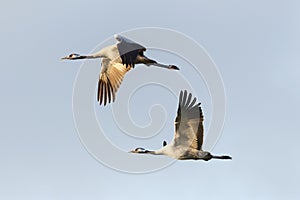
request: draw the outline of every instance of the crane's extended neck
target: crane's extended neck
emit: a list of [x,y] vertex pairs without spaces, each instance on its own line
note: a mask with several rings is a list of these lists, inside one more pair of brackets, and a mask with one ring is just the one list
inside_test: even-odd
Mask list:
[[76,60],[79,59],[90,59],[101,58],[101,56],[96,54],[92,54],[90,55],[80,55],[76,57],[70,59]]
[[83,55],[78,57],[77,59],[89,59],[100,58],[102,57],[98,56],[91,54],[93,55]]
[[147,154],[158,155],[163,155],[163,153],[161,151],[157,150],[155,151],[148,151]]
[[87,55],[82,55],[75,53],[73,53],[65,57],[64,57],[60,59],[66,60],[64,59],[71,60],[86,59],[92,59],[105,57],[104,56],[102,52],[98,52],[93,54]]
[[153,151],[147,150],[143,148],[139,148],[141,147],[137,148],[134,150],[130,151],[130,153],[146,154],[158,155],[162,155],[163,153],[159,150]]

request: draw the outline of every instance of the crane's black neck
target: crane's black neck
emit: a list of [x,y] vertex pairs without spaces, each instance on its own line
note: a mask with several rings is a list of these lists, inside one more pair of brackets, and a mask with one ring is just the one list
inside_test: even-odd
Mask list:
[[75,58],[74,59],[74,60],[81,59],[90,59],[95,58],[95,57],[87,55],[83,55],[79,56]]

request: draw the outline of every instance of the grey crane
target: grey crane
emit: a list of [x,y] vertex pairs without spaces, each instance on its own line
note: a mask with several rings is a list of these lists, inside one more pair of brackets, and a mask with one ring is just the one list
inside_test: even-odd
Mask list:
[[179,104],[177,112],[177,116],[175,120],[175,133],[174,138],[170,144],[167,144],[165,140],[163,143],[163,147],[158,150],[152,151],[139,147],[129,152],[132,153],[145,154],[160,155],[164,155],[180,160],[186,160],[188,159],[199,160],[201,159],[207,161],[211,159],[233,159],[229,156],[219,156],[213,155],[209,152],[202,150],[204,128],[203,127],[203,121],[204,119],[202,110],[200,104],[202,103],[196,103],[197,101],[196,97],[192,98],[192,94],[190,92],[188,95],[187,91],[181,91],[179,98]]
[[82,55],[74,53],[60,59],[74,60],[85,59],[91,59],[100,58],[102,66],[98,83],[98,89],[97,100],[101,106],[102,102],[105,105],[111,101],[115,101],[116,93],[122,82],[125,75],[130,69],[134,68],[135,64],[144,64],[147,66],[155,66],[175,70],[179,70],[178,66],[172,65],[166,65],[159,63],[154,60],[147,58],[144,54],[146,48],[139,44],[124,37],[120,35],[116,35],[114,36],[117,41],[117,43],[113,45],[105,47],[98,52],[90,55]]

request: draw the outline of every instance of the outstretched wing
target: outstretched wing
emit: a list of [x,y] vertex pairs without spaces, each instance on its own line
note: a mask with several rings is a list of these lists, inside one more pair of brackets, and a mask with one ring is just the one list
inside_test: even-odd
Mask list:
[[97,99],[100,105],[103,103],[105,107],[107,102],[110,103],[110,102],[115,100],[117,90],[121,84],[125,74],[131,69],[131,67],[127,67],[119,62],[113,61],[108,58],[103,58],[102,61],[102,66],[100,75],[98,83],[98,90]]
[[201,107],[200,106],[201,103],[197,103],[196,97],[192,98],[192,94],[190,92],[188,95],[187,91],[181,91],[179,98],[179,105],[177,113],[177,116],[175,120],[175,137],[174,139],[175,145],[181,145],[195,149],[201,150],[203,142],[203,121],[204,119]]
[[146,48],[139,44],[126,38],[119,35],[115,35],[116,40],[118,41],[117,46],[122,62],[127,68],[129,66],[133,68],[136,62],[137,56],[141,53],[146,50]]

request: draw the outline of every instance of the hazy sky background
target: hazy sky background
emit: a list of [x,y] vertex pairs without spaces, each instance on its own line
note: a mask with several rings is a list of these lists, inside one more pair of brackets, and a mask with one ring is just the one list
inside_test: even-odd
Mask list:
[[[300,31],[299,20],[299,1],[239,1],[235,0],[223,1],[130,1],[122,2],[106,1],[74,1],[36,1],[11,1],[1,2],[0,11],[1,32],[0,43],[0,52],[2,60],[0,76],[1,103],[0,108],[1,127],[0,154],[1,158],[0,177],[0,199],[55,199],[59,200],[72,199],[140,199],[147,200],[172,198],[176,199],[299,199],[300,163],[298,158],[299,148],[300,97],[299,40]],[[223,134],[213,151],[217,154],[230,154],[234,159],[229,162],[214,161],[208,162],[178,162],[168,168],[158,172],[144,175],[136,175],[120,173],[103,166],[89,155],[80,142],[74,126],[72,110],[72,98],[73,84],[81,62],[63,62],[57,59],[72,52],[90,52],[100,42],[116,33],[129,29],[144,26],[152,26],[170,28],[188,35],[204,46],[219,68],[225,85],[227,98],[227,113]],[[163,138],[171,139],[172,133],[167,133],[156,140],[135,144],[143,144],[155,148],[159,147]],[[177,101],[173,99],[174,113],[167,117],[174,119]],[[115,132],[114,140],[118,143],[118,136]]]

